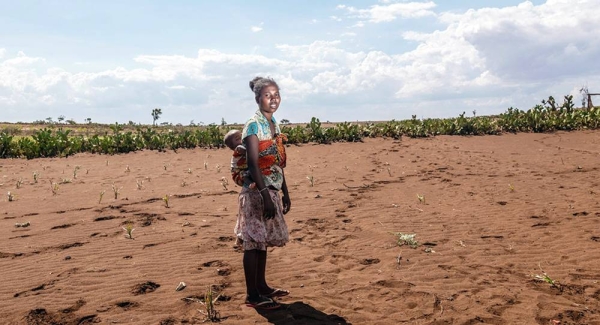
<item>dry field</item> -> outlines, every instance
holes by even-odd
[[[82,154],[63,159],[0,160],[0,275],[0,324],[202,324],[204,317],[199,301],[211,284],[221,294],[215,306],[225,324],[600,324],[600,131],[474,137],[441,136],[427,139],[366,139],[364,143],[289,146],[287,175],[293,206],[287,217],[291,240],[286,247],[270,250],[266,274],[271,285],[291,290],[279,311],[260,312],[243,305],[245,290],[240,252],[233,248],[238,186],[222,184],[222,177],[228,178],[229,150],[194,149],[163,153],[148,151],[112,156]],[[419,247],[399,246],[397,233],[415,234]],[[133,224],[132,240],[126,237],[126,224]],[[184,290],[174,290],[181,281],[188,285]]]

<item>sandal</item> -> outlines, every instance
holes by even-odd
[[[254,301],[246,300],[245,303],[246,306],[252,308],[264,310],[271,310],[276,309],[281,307],[281,305],[269,298],[261,295],[258,301]]]
[[[279,297],[283,297],[288,295],[291,293],[287,290],[276,288],[274,288],[272,292],[267,294],[263,294],[264,297],[273,298]]]

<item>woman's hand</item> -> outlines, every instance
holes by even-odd
[[[291,202],[290,198],[288,194],[284,194],[282,198],[283,208],[283,214],[287,214],[290,210],[291,206]]]
[[[261,192],[263,204],[263,217],[266,219],[272,219],[275,217],[276,211],[275,206],[272,200],[268,189],[262,192]]]

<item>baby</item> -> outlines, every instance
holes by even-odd
[[[231,161],[231,169],[232,177],[235,183],[240,186],[243,186],[246,181],[250,188],[255,188],[255,183],[251,181],[250,175],[247,169],[246,156],[246,149],[242,142],[242,133],[238,130],[231,130],[225,135],[224,140],[227,147],[233,150],[233,155]]]
[[[242,133],[238,130],[231,130],[225,135],[224,140],[227,147],[234,151],[231,160],[231,169],[232,177],[235,183],[240,186],[243,186],[246,180],[249,184],[249,188],[254,188],[256,187],[255,183],[251,181],[250,175],[247,169],[246,156],[246,149],[242,142]],[[242,250],[243,244],[243,240],[236,236],[236,241],[232,247],[236,250]]]

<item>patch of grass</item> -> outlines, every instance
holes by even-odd
[[[414,249],[416,249],[417,248],[419,244],[415,237],[416,237],[416,234],[407,234],[398,232],[396,233],[391,233],[396,236],[397,236],[397,244],[400,246],[407,245]]]

